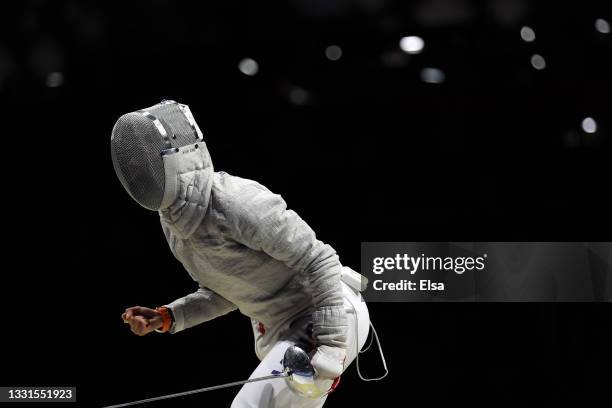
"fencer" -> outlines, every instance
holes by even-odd
[[[356,287],[347,285],[338,255],[332,247],[318,240],[309,225],[286,205],[282,197],[255,181],[234,176],[222,171],[215,171],[201,131],[188,107],[173,101],[163,101],[156,105],[121,116],[113,127],[111,138],[111,155],[114,169],[122,185],[132,198],[143,207],[158,212],[162,229],[171,251],[198,285],[196,291],[162,306],[151,308],[138,306],[127,308],[122,317],[136,335],[145,335],[154,331],[176,333],[236,310],[251,318],[256,354],[260,361],[250,377],[260,377],[282,369],[281,362],[286,349],[295,344],[309,351],[316,374],[316,386],[328,391],[355,358],[365,342],[369,331],[368,309]],[[310,399],[293,392],[285,381],[272,380],[245,384],[233,400],[232,407],[322,407],[327,397]]]

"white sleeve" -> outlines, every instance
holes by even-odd
[[[197,291],[174,301],[166,306],[173,312],[174,322],[169,332],[175,333],[221,316],[237,309],[235,305],[211,290],[201,286]]]

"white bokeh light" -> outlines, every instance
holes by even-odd
[[[406,36],[401,39],[399,44],[401,49],[405,52],[409,54],[416,54],[420,53],[423,49],[425,44],[424,45],[424,41],[421,37],[415,36]]]
[[[289,100],[295,105],[301,106],[307,104],[310,98],[309,92],[300,87],[294,87],[289,93]]]
[[[538,54],[534,54],[531,58],[531,65],[537,70],[542,70],[546,68],[546,63],[545,58]]]
[[[597,130],[597,124],[595,120],[591,117],[585,117],[587,118],[583,119],[582,124],[581,123],[582,128],[585,133],[595,133]]]
[[[336,45],[331,45],[326,48],[325,53],[326,57],[331,61],[335,61],[339,60],[342,56],[342,50],[340,46]]]
[[[598,18],[595,22],[595,27],[598,32],[605,34],[609,34],[610,32],[610,26],[609,22],[604,19],[600,18]]]
[[[428,67],[421,70],[420,74],[421,80],[427,83],[434,84],[439,84],[445,81],[445,73],[441,70],[436,68],[432,68]]]
[[[51,88],[59,87],[63,84],[64,80],[64,75],[60,72],[52,72],[47,75],[46,80],[46,85]]]
[[[238,65],[238,69],[244,74],[249,76],[253,76],[257,74],[259,69],[258,63],[254,60],[250,58],[245,58],[240,61]]]
[[[520,31],[520,35],[522,39],[526,42],[533,42],[536,38],[536,36],[535,32],[531,27],[527,26],[523,26]]]

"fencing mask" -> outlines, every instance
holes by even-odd
[[[111,140],[111,153],[114,169],[123,186],[134,200],[147,209],[157,211],[168,207],[176,200],[178,192],[176,169],[182,165],[177,164],[177,153],[181,151],[181,160],[185,160],[193,152],[201,154],[196,158],[192,157],[195,166],[202,167],[195,161],[209,160],[202,134],[187,105],[180,104],[174,101],[164,101],[149,108],[125,114],[118,119],[112,131]]]

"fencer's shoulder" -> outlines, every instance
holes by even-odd
[[[234,204],[241,201],[246,200],[262,193],[274,194],[269,189],[256,181],[249,179],[231,175],[231,174],[224,172],[216,172],[214,175],[214,180],[212,188],[212,192],[213,198],[223,204]]]
[[[218,209],[232,210],[240,212],[242,210],[247,211],[252,208],[257,208],[263,205],[270,205],[272,201],[282,201],[281,196],[272,192],[265,186],[257,181],[232,175],[228,173],[220,171],[215,173],[214,180],[211,193],[214,206]]]
[[[250,179],[234,176],[225,172],[216,172],[211,193],[212,207],[224,218],[242,218],[261,213],[265,208],[275,207],[279,205],[284,206],[285,204],[281,196],[272,192],[266,187],[258,182]]]

